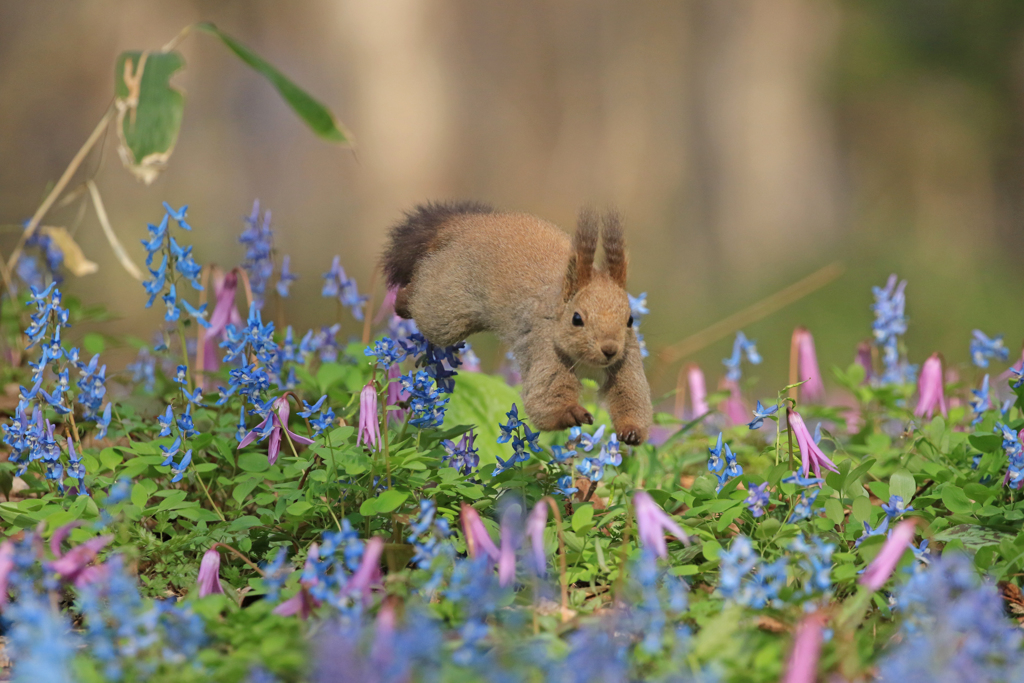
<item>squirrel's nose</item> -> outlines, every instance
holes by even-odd
[[[601,350],[607,359],[611,359],[613,357],[618,353],[619,349],[618,345],[613,342],[606,342],[601,345]]]

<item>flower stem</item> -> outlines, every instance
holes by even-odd
[[[203,481],[200,473],[195,468],[195,464],[194,461],[191,465],[196,474],[196,478],[205,493],[206,497],[213,509],[222,521],[227,521],[220,509],[214,502],[206,485]]]
[[[561,600],[562,611],[561,618],[563,622],[567,621],[569,612],[568,601],[567,563],[562,521],[561,513],[557,504],[553,497],[549,496],[545,496],[542,500],[547,502],[552,511],[555,522],[559,547]]]

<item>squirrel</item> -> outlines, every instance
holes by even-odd
[[[405,220],[392,228],[381,266],[390,288],[396,289],[395,310],[400,317],[413,319],[426,339],[438,346],[451,346],[480,331],[493,331],[511,350],[521,368],[524,408],[534,427],[547,432],[593,423],[593,416],[578,403],[581,384],[576,371],[596,369],[604,375],[602,389],[619,441],[634,446],[646,441],[652,421],[651,397],[625,288],[627,261],[620,217],[612,211],[604,216],[601,229],[605,255],[602,269],[593,265],[599,237],[599,216],[589,208],[581,211],[572,240],[557,226],[529,214],[498,211],[478,202],[425,203],[406,213]]]

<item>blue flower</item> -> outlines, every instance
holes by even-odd
[[[757,350],[755,342],[747,339],[743,332],[738,332],[734,342],[732,354],[729,358],[722,360],[727,369],[727,378],[732,381],[737,382],[741,377],[741,363],[744,356],[746,356],[747,361],[755,365],[760,364],[762,359]]]
[[[722,433],[720,432],[715,446],[708,449],[710,456],[707,465],[709,471],[715,473],[721,472],[725,466],[722,456],[723,441],[722,440]]]
[[[1020,388],[1024,383],[1024,364],[1021,369],[1019,369],[1012,367],[1009,369],[1010,373],[1016,377],[1016,380],[1013,385],[1012,385],[1014,389]]]
[[[291,283],[299,278],[290,272],[290,255],[285,255],[282,259],[281,271],[280,271],[276,285],[276,289],[278,293],[283,299],[289,297]]]
[[[756,519],[764,514],[764,509],[769,503],[769,494],[767,491],[768,481],[756,486],[752,487],[748,496],[744,502],[749,510]]]
[[[158,417],[158,422],[161,426],[161,430],[159,434],[160,437],[170,436],[172,427],[174,423],[174,417],[172,407],[168,405],[165,413]]]
[[[989,376],[987,373],[983,379],[982,385],[980,389],[972,389],[971,392],[975,398],[971,400],[970,405],[974,415],[970,425],[974,426],[981,422],[985,412],[991,409],[991,402],[989,384]]]
[[[637,297],[627,294],[631,312],[634,319],[634,325],[638,325],[643,317],[650,313],[647,307],[647,293],[643,292]]]
[[[603,478],[604,470],[604,464],[597,458],[584,458],[577,464],[576,469],[578,473],[593,482],[598,482]]]
[[[188,449],[182,457],[179,463],[172,465],[172,472],[174,475],[171,480],[172,483],[176,483],[182,479],[191,461],[192,455],[192,449]]]
[[[176,423],[184,438],[190,438],[198,435],[199,433],[195,430],[191,413],[192,403],[187,404],[185,413],[178,417]]]
[[[325,282],[321,293],[323,297],[337,298],[343,306],[349,308],[354,318],[361,321],[364,317],[363,306],[368,299],[366,295],[359,295],[356,281],[347,277],[344,269],[340,264],[340,257],[335,256],[330,270],[323,275]]]
[[[510,411],[506,414],[509,420],[503,425],[499,425],[500,433],[497,443],[505,443],[511,440],[522,423],[518,420],[518,410],[517,405],[513,403]]]
[[[237,240],[247,248],[243,267],[249,275],[250,288],[253,293],[253,305],[258,309],[262,309],[267,285],[273,273],[273,233],[271,229],[271,210],[264,211],[261,221],[259,199],[254,201],[251,215],[243,220],[247,226]]]
[[[364,355],[370,357],[374,357],[376,361],[382,368],[387,369],[393,364],[401,362],[407,355],[404,349],[392,339],[388,337],[384,337],[372,346],[368,346],[364,351]]]
[[[166,458],[162,461],[161,466],[167,466],[171,465],[174,458],[177,454],[182,444],[180,437],[177,437],[170,447],[168,447],[161,445],[160,448]]]
[[[600,446],[606,429],[605,425],[602,425],[595,430],[594,435],[589,435],[585,432],[579,426],[570,428],[569,433],[570,441],[574,441],[578,440],[580,448],[585,452],[590,452]]]
[[[441,399],[433,381],[425,371],[421,370],[413,374],[405,375],[400,378],[402,386],[410,395],[410,408],[414,416],[409,420],[409,424],[420,428],[437,427],[442,425],[448,399]]]
[[[896,519],[906,512],[912,511],[915,509],[910,506],[905,506],[902,497],[897,495],[892,495],[887,505],[883,503],[881,507],[885,512],[889,520],[894,520]]]
[[[777,404],[765,409],[758,399],[756,407],[753,412],[755,419],[748,424],[748,429],[753,430],[759,429],[762,426],[764,419],[775,414],[778,410],[779,406]]]
[[[860,546],[863,541],[872,536],[883,536],[887,534],[889,524],[891,517],[887,515],[888,516],[883,517],[876,528],[872,529],[868,522],[863,522],[864,532],[855,542],[855,548]]]
[[[976,329],[972,333],[972,339],[970,345],[970,353],[973,364],[980,368],[987,368],[991,359],[996,359],[1004,361],[1008,360],[1009,350],[1003,342],[1003,334],[990,338],[980,330]]]
[[[551,447],[553,459],[557,463],[562,463],[576,456],[577,452],[574,450],[567,450],[559,445],[552,445]]]
[[[475,435],[471,429],[462,438],[458,444],[448,439],[442,441],[441,444],[447,454],[441,459],[464,475],[468,475],[479,466],[478,448],[474,448]]]
[[[106,438],[111,420],[111,413],[112,405],[109,401],[104,408],[101,418],[96,421],[97,431],[94,437],[97,441]]]
[[[181,228],[191,232],[191,226],[186,221],[186,213],[189,205],[183,205],[180,210],[175,211],[167,202],[163,202],[163,206],[169,217],[175,220]]]
[[[786,523],[793,523],[807,519],[812,515],[813,509],[813,505],[820,492],[820,488],[805,489],[801,494],[800,499],[795,506],[794,511]]]
[[[555,492],[567,497],[568,497],[580,490],[572,485],[573,481],[571,477],[567,475],[560,477],[557,481],[557,487]]]

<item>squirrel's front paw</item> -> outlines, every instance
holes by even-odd
[[[584,408],[578,404],[566,409],[564,416],[564,428],[569,427],[580,426],[584,424],[593,425],[593,416]]]
[[[632,446],[638,446],[646,440],[646,432],[640,428],[630,425],[624,425],[616,430],[617,436],[620,442]]]

